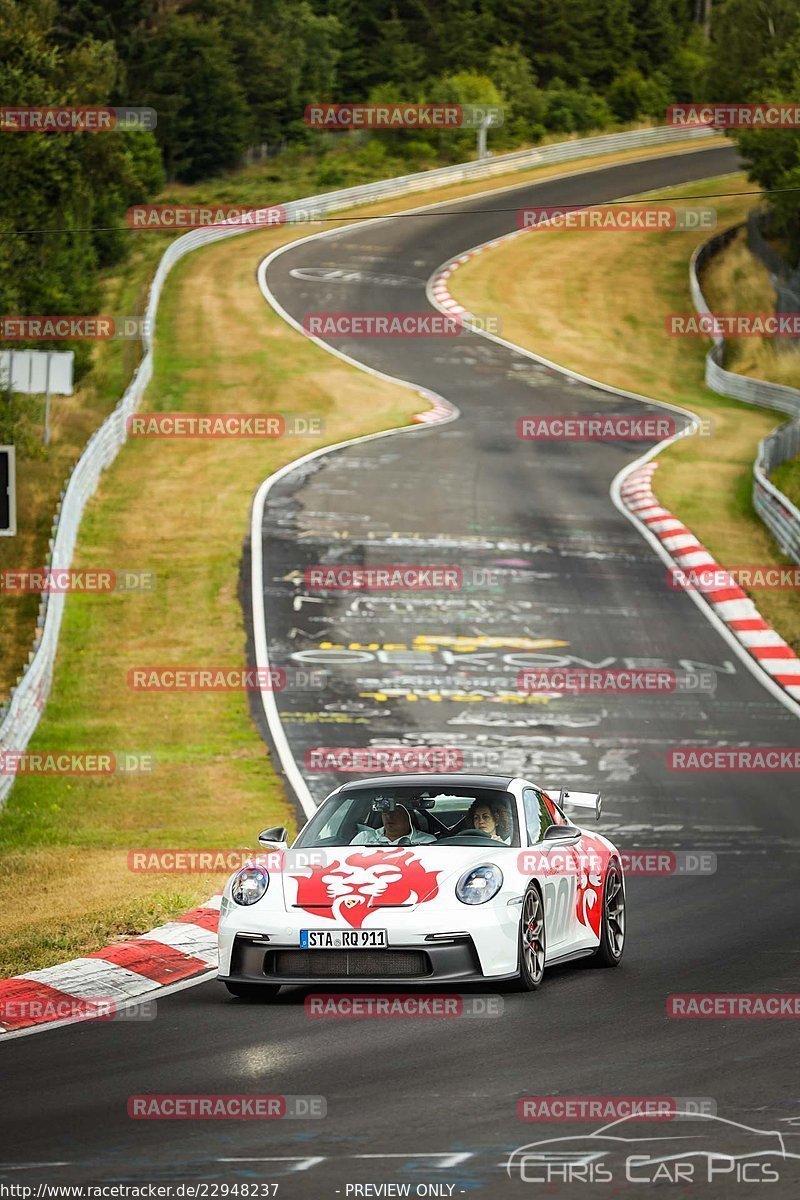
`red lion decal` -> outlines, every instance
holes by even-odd
[[[578,919],[582,924],[591,928],[595,935],[599,937],[601,924],[603,887],[609,856],[609,852],[606,846],[592,835],[584,833],[581,839],[579,850],[571,850],[576,860],[577,886],[576,894]]]
[[[332,861],[326,866],[312,866],[292,876],[297,882],[297,906],[329,919],[342,919],[355,928],[360,928],[365,920],[376,908],[426,902],[438,894],[438,872],[427,871],[411,850],[398,848],[390,850],[366,849]]]

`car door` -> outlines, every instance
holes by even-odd
[[[569,832],[570,827],[564,824],[564,840],[545,841],[547,828],[562,824],[564,819],[557,821],[543,793],[530,785],[523,789],[523,804],[529,845],[535,847],[535,872],[542,881],[544,894],[547,958],[551,959],[567,952],[576,938],[577,910],[577,874],[574,836]]]

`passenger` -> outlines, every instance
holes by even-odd
[[[382,844],[403,845],[435,842],[435,837],[416,828],[413,824],[409,810],[399,803],[393,810],[382,811],[383,829],[376,829],[370,826],[362,826],[350,844]]]
[[[468,812],[467,817],[467,828],[473,828],[479,830],[487,836],[507,845],[511,845],[512,829],[509,813],[506,806],[503,802],[489,803],[475,799]]]

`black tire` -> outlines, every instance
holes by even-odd
[[[546,941],[544,903],[543,897],[536,884],[531,884],[526,891],[523,899],[518,938],[518,955],[519,975],[512,985],[512,990],[524,992],[538,990],[543,980]]]
[[[265,1002],[274,998],[280,990],[281,985],[230,981],[223,981],[229,993],[240,999],[252,1002]]]
[[[625,891],[621,867],[617,859],[611,859],[606,874],[603,893],[603,906],[600,933],[600,943],[591,960],[592,964],[599,967],[615,967],[619,965],[623,955],[626,937]]]

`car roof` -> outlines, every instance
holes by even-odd
[[[461,787],[506,790],[516,776],[484,775],[451,772],[422,774],[402,773],[392,775],[376,776],[348,782],[341,786],[340,793],[353,791],[380,786],[408,786],[424,788]]]

